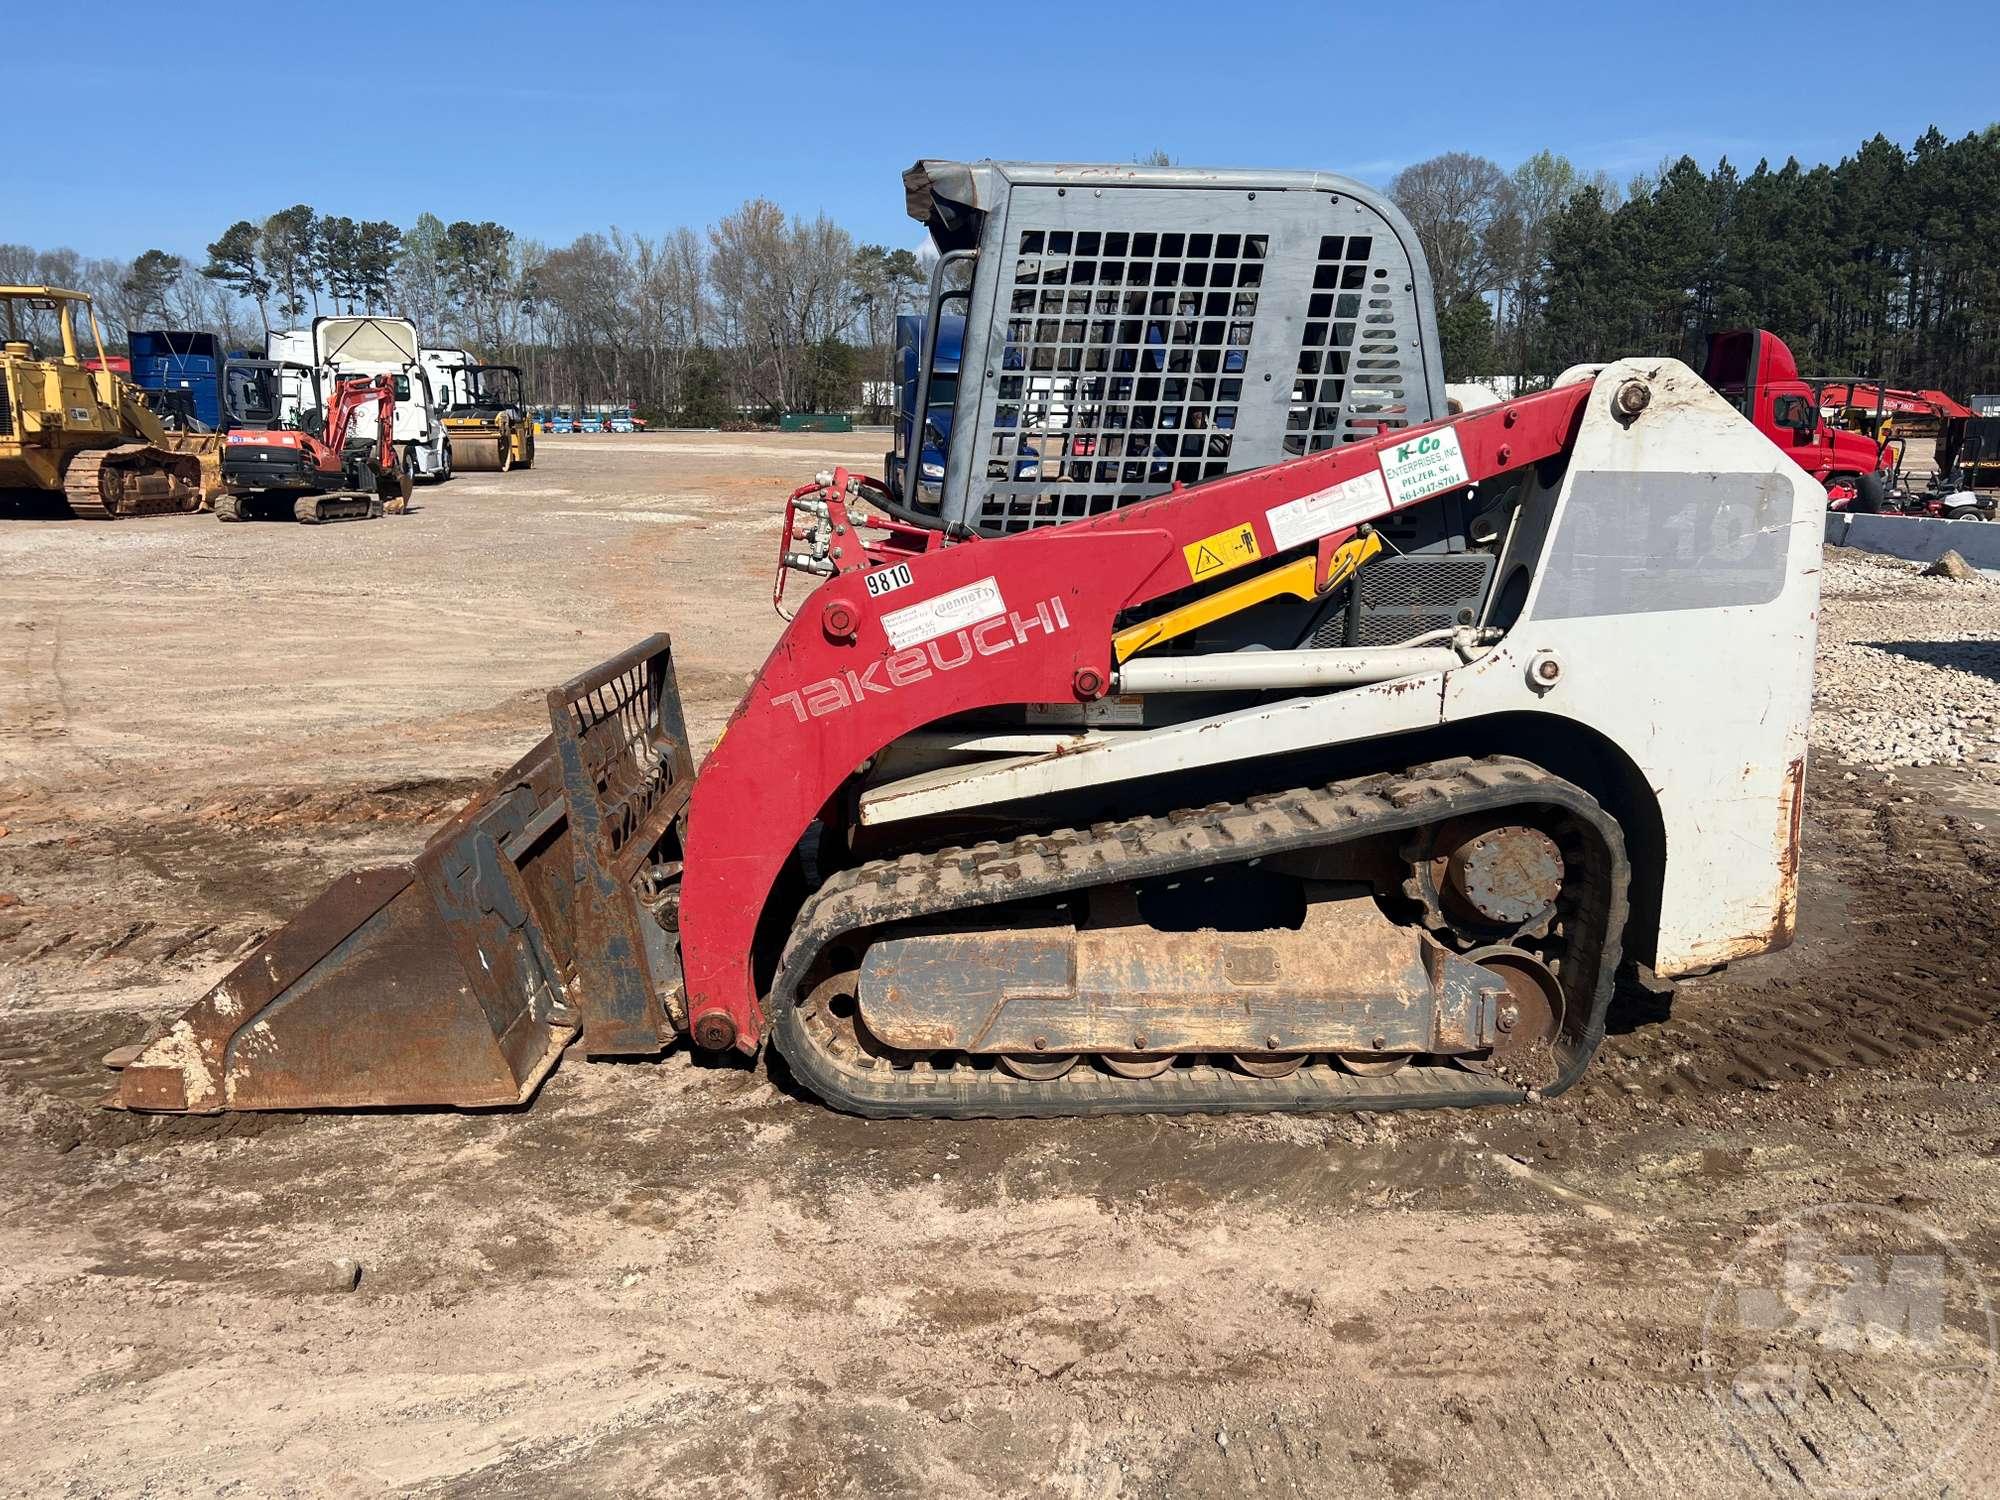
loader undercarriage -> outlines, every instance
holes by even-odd
[[[1460,760],[1194,810],[867,863],[829,878],[800,911],[772,990],[773,1041],[804,1084],[824,1099],[863,1115],[957,1117],[1469,1106],[1560,1092],[1579,1077],[1601,1037],[1624,920],[1629,875],[1618,825],[1580,790],[1522,761]],[[1436,834],[1466,820],[1533,833],[1512,841],[1538,854],[1542,839],[1561,851],[1563,874],[1552,901],[1535,900],[1503,940],[1435,918],[1422,900],[1403,900],[1402,947],[1444,980],[1428,1007],[1383,964],[1360,989],[1354,968],[1325,967],[1319,1005],[1303,990],[1278,998],[1314,925],[1240,932],[1198,927],[1183,935],[1215,951],[1221,983],[1202,993],[1165,934],[1133,936],[1124,994],[1078,994],[1081,970],[1070,944],[1107,906],[1114,924],[1144,905],[1146,894],[1231,871],[1382,868],[1428,868]],[[917,972],[931,1001],[917,1020],[886,1005],[881,954],[947,933],[960,939]],[[1371,895],[1325,903],[1361,906],[1326,924],[1349,936],[1385,921]],[[1012,977],[983,986],[970,955],[998,939]],[[1078,983],[1049,985],[1049,960]],[[956,966],[957,985],[936,982]]]
[[[196,454],[169,451],[146,443],[133,443],[77,454],[64,473],[64,496],[74,515],[86,519],[118,519],[137,515],[192,512],[199,508],[203,500],[201,461]]]

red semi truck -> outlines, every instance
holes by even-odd
[[[1889,495],[1891,479],[1887,445],[1866,434],[1835,426],[1822,415],[1819,388],[1801,377],[1791,351],[1777,335],[1762,329],[1731,329],[1710,337],[1703,378],[1828,490],[1830,504],[1837,509],[1879,510]]]

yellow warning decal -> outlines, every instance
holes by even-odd
[[[1262,555],[1251,525],[1245,524],[1238,527],[1223,531],[1184,546],[1183,551],[1193,581],[1201,581],[1258,560]]]

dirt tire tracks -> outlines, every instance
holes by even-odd
[[[1825,860],[1859,904],[1845,941],[1801,973],[1766,979],[1756,963],[1681,987],[1663,1021],[1608,1038],[1599,1066],[1578,1091],[1585,1108],[1606,1094],[1636,1096],[1657,1102],[1771,1088],[1859,1069],[1900,1070],[1961,1037],[1993,1029],[2000,1018],[1991,905],[1994,880],[2000,872],[2000,839],[1958,815],[1942,814],[1884,787],[1834,782],[1808,831],[1809,854]],[[1645,1005],[1649,997],[1627,990],[1613,1004]]]

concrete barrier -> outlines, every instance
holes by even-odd
[[[1922,563],[1934,562],[1945,550],[1956,550],[1972,566],[1988,572],[2000,572],[2000,522],[1829,512],[1826,518],[1826,542]]]

